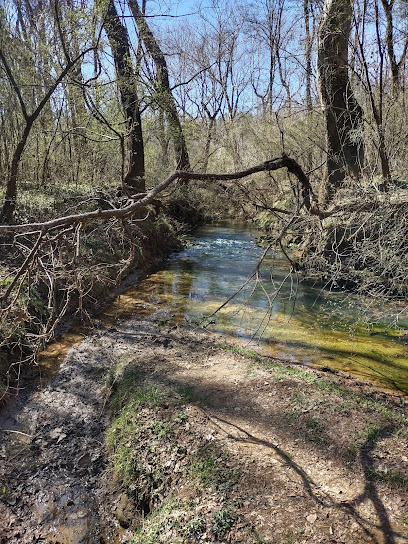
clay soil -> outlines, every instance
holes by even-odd
[[[77,345],[71,348],[58,370],[46,380],[29,380],[3,410],[0,420],[0,542],[12,544],[44,543],[85,544],[131,542],[135,544],[219,542],[238,543],[358,543],[397,544],[408,542],[408,409],[404,398],[377,390],[348,376],[313,370],[289,362],[272,360],[254,348],[242,350],[230,339],[163,323],[159,311],[148,318],[133,318],[112,327],[98,326]],[[142,391],[154,391],[156,401],[140,401],[138,408],[126,416],[130,435],[123,437],[120,416],[127,403]],[[114,464],[122,462],[122,473]]]

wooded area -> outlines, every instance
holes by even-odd
[[[200,542],[242,544],[401,544],[408,541],[408,398],[408,164],[408,0],[179,0],[0,0],[0,544],[69,543],[196,544]]]
[[[13,345],[24,353],[28,340],[23,341],[17,331],[23,324],[38,340],[34,352],[54,333],[57,323],[67,311],[87,312],[84,300],[97,300],[108,284],[117,283],[149,254],[166,250],[180,224],[222,217],[242,217],[269,231],[271,244],[293,248],[292,266],[310,276],[377,295],[407,298],[406,148],[408,111],[406,102],[408,34],[408,4],[403,0],[305,1],[300,6],[290,0],[233,3],[221,0],[175,8],[150,2],[83,2],[72,0],[14,0],[0,7],[0,172],[3,199],[0,230],[2,238],[1,295],[2,347]]]

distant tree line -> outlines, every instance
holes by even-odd
[[[400,158],[404,148],[406,106],[405,99],[407,39],[407,2],[391,0],[329,1],[304,0],[302,7],[288,0],[234,3],[220,0],[198,5],[191,15],[173,17],[146,2],[82,2],[71,0],[14,0],[0,9],[0,171],[4,195],[1,217],[3,223],[11,222],[16,208],[20,185],[99,184],[98,178],[110,179],[112,185],[121,179],[127,191],[144,193],[146,185],[146,153],[154,155],[153,173],[168,173],[172,168],[199,169],[248,166],[248,156],[242,150],[253,143],[247,135],[259,119],[269,125],[271,135],[279,135],[284,152],[303,157],[307,169],[318,168],[311,146],[322,146],[318,159],[326,164],[326,174],[319,173],[323,196],[331,198],[346,178],[380,177],[384,189],[398,176],[403,175]],[[308,127],[309,134],[296,135],[296,128],[308,118],[323,118]],[[201,131],[198,154],[194,131]],[[190,147],[196,159],[192,165],[189,157]],[[227,150],[222,157],[220,146]]]

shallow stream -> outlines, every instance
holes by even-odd
[[[389,303],[340,291],[326,290],[323,286],[299,283],[297,276],[289,274],[289,264],[280,254],[268,255],[260,266],[258,275],[242,287],[254,271],[264,250],[255,244],[255,234],[246,225],[226,223],[213,226],[206,226],[193,236],[187,248],[171,257],[161,269],[151,274],[119,298],[108,311],[111,318],[123,318],[134,312],[147,315],[159,304],[163,304],[162,321],[173,320],[195,326],[205,326],[210,330],[226,333],[242,339],[244,343],[262,343],[272,355],[291,361],[300,361],[309,365],[342,370],[392,389],[408,392],[408,319],[407,306],[402,303]],[[240,289],[235,297],[215,315],[211,315]]]
[[[156,271],[139,281],[137,285],[118,297],[101,319],[106,326],[111,325],[117,320],[125,320],[133,314],[149,315],[163,304],[163,311],[158,314],[162,322],[175,322],[200,327],[234,336],[249,345],[260,343],[272,356],[322,368],[341,370],[376,383],[382,387],[408,393],[408,318],[407,305],[402,303],[390,303],[300,282],[296,276],[289,273],[289,263],[279,254],[270,254],[262,261],[257,274],[253,275],[264,250],[255,244],[256,233],[243,224],[226,222],[213,226],[206,226],[191,237],[188,247],[172,256]],[[66,335],[43,352],[42,363],[52,367],[56,358],[62,358],[70,346],[80,340],[81,334],[76,331]],[[216,312],[231,297],[229,303]]]

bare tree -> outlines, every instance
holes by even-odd
[[[73,0],[54,0],[54,5],[55,21],[64,57],[68,63],[72,57],[78,56],[80,52],[80,42],[79,38],[81,22],[76,15],[75,8]],[[77,134],[84,135],[83,126],[89,116],[87,110],[83,94],[85,82],[82,73],[82,67],[81,63],[76,63],[70,75],[70,83],[67,94],[70,110],[72,122],[72,129]],[[80,139],[74,138],[74,144],[78,152],[80,146],[87,141],[83,138]]]
[[[18,100],[24,121],[24,126],[20,134],[19,139],[14,151],[9,170],[4,204],[0,216],[0,223],[9,223],[12,219],[17,203],[18,183],[18,175],[20,163],[26,144],[32,128],[35,122],[57,88],[74,66],[89,52],[93,50],[93,46],[81,52],[78,56],[70,60],[54,81],[36,106],[32,113],[28,113],[28,109],[19,85],[14,75],[7,58],[4,50],[0,49],[0,59],[10,84]]]
[[[104,26],[110,43],[114,60],[118,86],[126,123],[129,153],[129,164],[127,173],[122,182],[130,191],[140,193],[145,192],[145,173],[144,146],[136,78],[134,68],[132,64],[130,42],[127,30],[120,20],[113,0],[109,0]]]
[[[352,0],[325,0],[322,16],[318,32],[318,67],[319,89],[325,117],[327,137],[327,173],[325,182],[322,189],[322,199],[331,199],[335,192],[342,184],[347,174],[356,177],[360,175],[364,157],[364,147],[362,135],[363,127],[363,113],[351,87],[349,78],[348,45],[351,30],[352,10]]]
[[[179,118],[175,101],[171,91],[167,64],[165,56],[161,48],[145,18],[144,14],[136,0],[127,0],[139,31],[139,36],[153,60],[156,68],[157,100],[159,107],[163,108],[167,118],[173,140],[178,168],[186,170],[190,170],[190,164],[187,147],[181,123]]]
[[[393,91],[396,95],[401,88],[401,69],[405,62],[408,50],[408,36],[405,36],[399,61],[397,58],[395,51],[394,22],[393,13],[393,9],[395,5],[395,0],[381,0],[386,18],[386,37],[385,37],[390,66],[392,77],[392,83]]]
[[[358,53],[361,66],[361,72],[360,76],[368,102],[368,111],[371,111],[373,122],[374,133],[376,136],[376,141],[373,139],[376,146],[381,165],[382,180],[381,189],[387,190],[391,181],[391,171],[386,139],[385,112],[386,88],[386,59],[385,48],[382,36],[381,27],[381,17],[378,0],[374,0],[372,5],[373,11],[369,12],[369,6],[367,0],[364,0],[362,13],[360,18],[361,26],[360,32],[356,32],[356,36],[355,41],[358,46]],[[376,49],[378,59],[374,77],[370,71],[369,62],[367,58],[366,31],[366,25],[367,21],[372,19],[374,23],[373,29],[375,40],[371,50],[373,55]],[[394,98],[396,95],[396,81],[392,75],[392,86]],[[389,38],[389,30],[387,27],[386,36],[386,43]],[[393,62],[390,58],[391,72],[393,73],[392,66]]]

